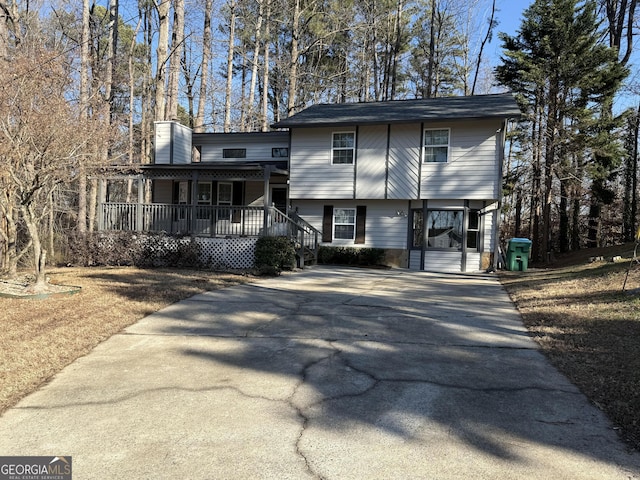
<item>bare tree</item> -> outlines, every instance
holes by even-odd
[[[4,211],[18,210],[27,230],[32,253],[36,278],[34,290],[46,289],[45,269],[46,251],[42,242],[42,221],[47,217],[51,192],[60,184],[74,181],[80,163],[87,164],[93,157],[93,144],[102,142],[100,137],[102,130],[95,121],[81,119],[76,108],[67,101],[71,77],[67,64],[58,51],[51,51],[39,43],[23,44],[14,56],[11,70],[0,69],[0,166],[3,172],[2,181],[6,190],[1,197]]]

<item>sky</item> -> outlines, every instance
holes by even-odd
[[[523,17],[523,12],[534,2],[531,0],[498,0],[496,3],[498,23],[497,28],[492,40],[488,53],[492,59],[492,65],[498,63],[501,52],[501,43],[498,37],[498,32],[514,35],[519,28]]]

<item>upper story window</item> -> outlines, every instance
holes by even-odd
[[[355,148],[355,132],[334,132],[332,139],[332,164],[354,164]]]
[[[223,158],[246,158],[246,149],[244,148],[233,148],[229,149],[223,149]]]
[[[286,147],[275,147],[277,148],[272,148],[272,158],[288,158],[289,156],[289,149]]]
[[[429,129],[424,131],[424,163],[446,163],[448,160],[449,149],[450,131],[449,129]]]

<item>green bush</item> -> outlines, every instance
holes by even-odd
[[[286,237],[261,237],[256,241],[255,262],[255,266],[261,274],[268,275],[278,275],[284,270],[292,270],[295,266],[295,257],[296,253],[292,241]]]
[[[383,249],[375,248],[334,247],[321,246],[318,252],[318,263],[323,264],[351,265],[364,266],[373,266],[380,265],[384,262],[385,253]]]

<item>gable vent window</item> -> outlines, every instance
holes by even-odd
[[[332,141],[332,164],[354,164],[355,148],[355,132],[338,132],[333,134]]]
[[[223,149],[223,158],[246,158],[246,149],[235,148],[233,149]]]
[[[275,158],[288,158],[289,156],[289,149],[285,147],[279,147],[275,148],[272,148],[272,157]]]
[[[448,129],[430,129],[424,131],[424,163],[444,163],[448,162],[450,133]]]

